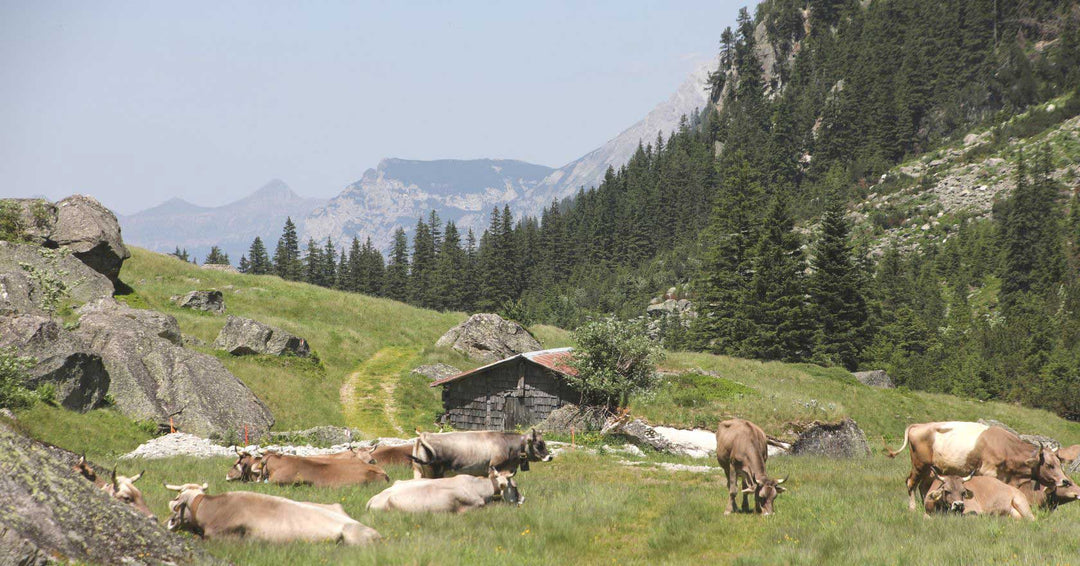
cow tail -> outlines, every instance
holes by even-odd
[[[914,425],[909,425],[905,430],[904,437],[904,441],[902,445],[895,451],[890,450],[886,444],[885,451],[888,458],[893,458],[900,453],[907,447],[908,443],[908,439],[910,428]]]

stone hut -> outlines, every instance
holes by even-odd
[[[566,404],[580,402],[580,394],[567,383],[565,377],[577,373],[565,363],[572,354],[572,348],[561,348],[523,353],[468,371],[437,380],[431,386],[441,386],[443,403],[446,412],[441,421],[459,430],[514,430],[518,427],[528,427],[542,421],[555,409]]]

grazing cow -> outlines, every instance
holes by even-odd
[[[152,519],[155,518],[145,501],[141,492],[134,484],[143,476],[144,471],[132,477],[117,475],[115,466],[112,471],[110,482],[99,479],[95,471],[82,455],[73,469],[100,489],[115,498],[132,506],[140,513]]]
[[[1077,459],[1080,458],[1080,444],[1075,444],[1068,447],[1062,447],[1055,451],[1063,466],[1070,464]]]
[[[390,465],[400,465],[411,466],[413,462],[411,458],[414,448],[414,443],[408,443],[396,446],[380,445],[372,451],[372,456],[378,464],[383,466]]]
[[[499,471],[490,466],[488,476],[484,478],[467,475],[460,475],[448,478],[418,479],[399,481],[373,497],[367,504],[368,510],[397,510],[409,512],[436,512],[459,513],[483,507],[497,499],[502,499],[510,503],[522,503],[517,494],[511,487],[514,472]]]
[[[928,517],[933,512],[954,513],[969,515],[992,515],[1007,516],[1017,519],[1034,519],[1029,500],[1020,489],[988,476],[973,476],[974,472],[966,477],[954,475],[942,476],[932,467],[933,481],[924,501],[924,508]]]
[[[440,478],[448,475],[463,475],[486,476],[491,466],[499,471],[515,472],[519,469],[529,471],[529,462],[549,462],[552,458],[540,433],[533,429],[529,434],[489,431],[475,431],[440,433],[420,433],[410,457],[413,461],[414,478]]]
[[[295,501],[281,497],[250,492],[230,492],[217,495],[206,495],[207,484],[166,485],[165,488],[180,492],[169,504],[171,514],[167,526],[169,530],[187,530],[208,538],[236,537],[279,543],[295,541],[330,541],[353,545],[369,544],[381,538],[378,532],[349,517],[339,504],[329,505]]]
[[[773,511],[773,502],[777,495],[784,492],[785,488],[781,486],[787,478],[777,480],[769,478],[766,473],[767,447],[767,438],[762,429],[749,421],[738,418],[720,422],[716,433],[717,445],[717,459],[726,476],[729,494],[729,499],[725,514],[729,514],[736,510],[736,497],[740,492],[738,484],[742,479],[742,512],[749,512],[748,495],[752,493],[755,497],[755,512],[770,516]]]
[[[280,484],[306,484],[321,487],[332,487],[383,481],[389,482],[390,478],[382,468],[352,458],[342,459],[319,459],[271,453],[263,457],[260,476],[266,482]]]
[[[886,449],[888,457],[893,458],[910,443],[912,468],[906,481],[909,495],[909,508],[914,511],[917,507],[915,495],[916,488],[924,500],[932,481],[931,466],[935,466],[945,474],[956,475],[974,471],[977,475],[993,477],[1015,486],[1022,480],[1031,479],[1046,486],[1066,487],[1072,483],[1063,473],[1059,459],[1051,448],[1029,444],[1003,428],[968,422],[935,422],[909,425],[905,431],[904,444],[896,451]]]

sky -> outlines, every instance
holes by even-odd
[[[272,179],[281,178],[302,196],[332,197],[384,158],[433,159],[510,158],[559,167],[604,143],[668,98],[692,70],[714,57],[722,28],[733,23],[740,3],[728,1],[472,2],[385,1],[379,2],[142,2],[0,1],[0,197],[45,196],[55,201],[73,193],[91,194],[120,214],[130,214],[177,196],[203,206],[218,206],[245,196]]]

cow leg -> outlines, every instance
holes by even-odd
[[[914,466],[906,480],[906,485],[909,497],[909,510],[916,511],[919,507],[915,497],[916,488],[924,491],[920,484],[919,477],[920,475]],[[923,494],[923,499],[925,499],[925,491]]]
[[[724,469],[728,486],[729,496],[729,500],[724,514],[727,515],[732,513],[735,509],[735,505],[736,495],[738,491],[738,478],[731,464],[729,464]]]
[[[924,472],[916,477],[920,501],[925,501],[926,496],[933,482],[931,475],[924,470]],[[917,509],[917,503],[914,496],[914,492],[910,490],[910,496],[909,507],[913,510]]]
[[[743,513],[751,513],[750,508],[748,502],[749,494],[742,492],[742,502],[741,509]],[[749,486],[748,482],[744,477],[742,484],[744,490]]]

